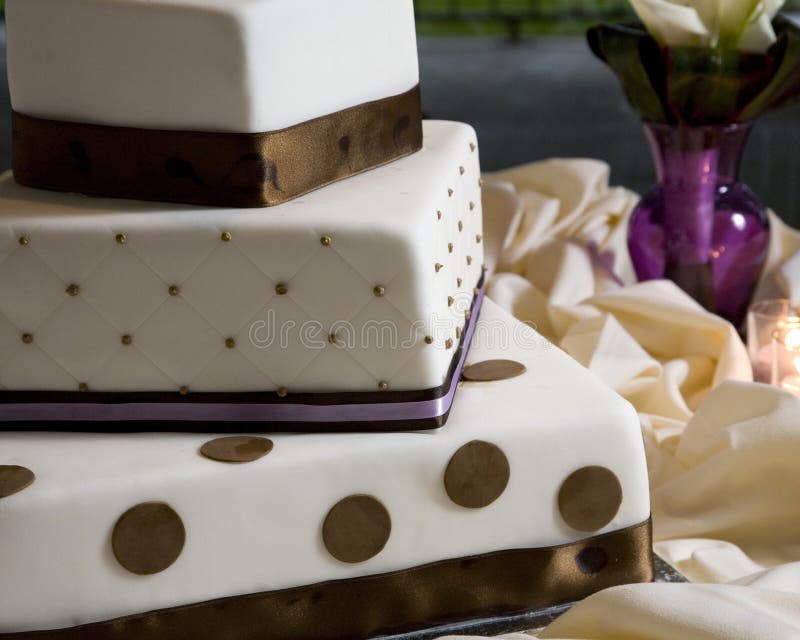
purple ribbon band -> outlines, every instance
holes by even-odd
[[[100,403],[95,402],[11,403],[0,404],[0,422],[241,422],[308,423],[379,422],[434,419],[446,414],[452,405],[483,301],[485,289],[482,285],[473,304],[473,312],[465,328],[463,346],[446,394],[435,399],[407,402],[394,402],[326,405],[263,403],[205,403],[201,402],[183,403],[159,402]]]

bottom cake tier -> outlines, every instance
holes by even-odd
[[[447,426],[436,431],[381,434],[286,434],[212,438],[208,435],[0,433],[0,640],[263,640],[360,639],[417,629],[455,620],[520,611],[573,601],[613,585],[653,579],[646,465],[636,412],[569,357],[487,300],[475,333],[461,389]]]

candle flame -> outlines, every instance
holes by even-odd
[[[794,328],[787,332],[784,339],[784,343],[787,348],[791,350],[796,350],[800,349],[800,328]]]

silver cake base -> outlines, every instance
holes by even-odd
[[[456,635],[465,635],[490,637],[512,632],[536,632],[541,630],[577,603],[569,603],[552,607],[521,613],[452,623],[410,633],[378,637],[372,640],[434,640],[443,636]],[[656,554],[654,554],[655,582],[668,583],[687,583],[686,578]]]

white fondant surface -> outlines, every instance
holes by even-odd
[[[508,381],[461,384],[449,423],[439,431],[389,434],[275,435],[273,452],[255,463],[230,466],[200,457],[197,449],[212,436],[169,435],[0,434],[0,464],[25,465],[38,476],[33,486],[0,502],[0,632],[69,626],[210,599],[397,570],[435,561],[507,549],[555,545],[588,537],[569,528],[560,517],[556,499],[561,484],[576,468],[602,464],[617,474],[625,494],[618,515],[599,534],[640,523],[650,517],[647,474],[638,418],[632,407],[561,351],[487,300],[476,333],[469,362],[508,357],[526,364],[528,373]],[[145,578],[127,573],[114,559],[109,540],[115,521],[129,508],[144,501],[165,501],[179,513],[187,530],[186,547],[174,565],[162,573]],[[356,566],[340,563],[326,552],[320,532],[328,510],[346,495],[373,494],[389,509],[393,530],[384,551]],[[483,509],[461,508],[449,500],[442,482],[447,463],[458,448],[476,438],[492,442],[505,452],[511,467],[510,485],[494,503]]]
[[[277,130],[358,104],[403,93],[419,83],[413,0],[104,0],[6,0],[8,73],[13,107],[23,114],[52,119],[143,128],[241,132],[260,132]]]
[[[85,383],[92,391],[175,391],[185,386],[194,391],[272,391],[284,386],[291,391],[377,391],[382,380],[393,390],[426,389],[443,385],[454,351],[446,342],[458,343],[457,333],[481,275],[483,252],[479,161],[474,130],[460,123],[425,122],[425,148],[414,155],[266,210],[209,208],[102,199],[28,189],[15,183],[10,173],[0,180],[0,389],[72,391]],[[287,295],[276,295],[278,283],[288,286]],[[65,292],[73,284],[80,288],[77,297]],[[21,335],[32,334],[34,343],[24,345]],[[170,296],[169,287],[179,286],[180,296]],[[330,247],[321,245],[323,235],[333,239]],[[125,234],[125,245],[115,242],[117,234]],[[133,337],[130,346],[121,344],[124,335]],[[221,240],[224,231],[232,234],[229,243]],[[376,286],[384,287],[384,296],[375,296]],[[228,338],[235,339],[235,348],[226,348]]]

